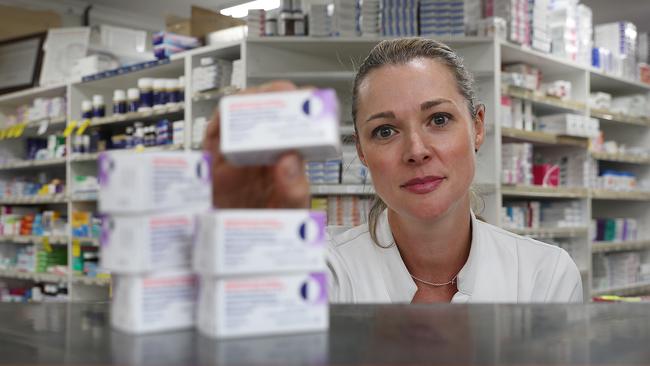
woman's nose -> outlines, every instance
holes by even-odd
[[[426,139],[421,132],[416,131],[409,133],[409,138],[405,142],[406,144],[403,159],[405,163],[418,165],[427,162],[431,160],[432,154],[431,147],[426,144]]]

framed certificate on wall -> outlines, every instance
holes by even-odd
[[[0,41],[0,94],[6,93],[36,86],[39,79],[43,54],[43,44],[46,34],[46,32],[12,39]]]

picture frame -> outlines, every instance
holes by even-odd
[[[43,58],[43,47],[47,32],[43,32],[0,41],[0,94],[3,94],[19,90],[33,87],[38,84]]]

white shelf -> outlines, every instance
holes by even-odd
[[[641,117],[631,116],[623,114],[617,113],[611,111],[599,109],[591,109],[589,114],[593,117],[604,121],[608,121],[616,123],[635,125],[645,127],[650,127],[650,118],[645,117]]]
[[[639,81],[624,78],[612,75],[606,74],[592,67],[589,67],[591,89],[593,92],[600,91],[616,94],[646,93],[650,91],[650,85],[638,82]]]
[[[528,228],[524,229],[504,228],[504,229],[519,235],[532,237],[539,238],[570,238],[581,237],[586,236],[589,231],[587,227],[574,227],[572,228],[542,228],[532,229]]]
[[[372,184],[362,185],[338,184],[312,184],[310,187],[310,191],[312,195],[372,195],[375,193]]]
[[[586,66],[572,61],[560,58],[555,56],[518,45],[505,41],[500,41],[501,49],[501,60],[503,64],[522,62],[533,65],[541,69],[544,75],[551,75],[572,73],[579,72],[584,72],[587,68]]]
[[[28,169],[33,168],[50,167],[54,167],[59,166],[64,167],[66,162],[66,158],[55,158],[57,159],[38,160],[18,161],[0,165],[0,171],[9,170]]]
[[[0,198],[0,205],[25,205],[52,204],[58,204],[67,202],[65,195],[61,194],[45,196],[28,196],[20,197],[4,198]]]
[[[592,152],[591,155],[594,159],[604,161],[616,162],[636,164],[650,164],[650,157],[644,156],[638,156],[627,154],[615,154],[600,152]]]
[[[624,251],[643,250],[650,249],[650,240],[637,240],[633,241],[609,242],[592,242],[592,253],[604,253],[611,252]]]
[[[650,282],[642,282],[640,283],[632,284],[624,286],[614,287],[603,289],[594,289],[591,295],[594,296],[612,295],[621,296],[628,296],[638,294],[650,294]]]
[[[502,94],[515,98],[531,101],[534,106],[541,107],[548,111],[561,112],[568,112],[585,113],[586,109],[586,105],[581,102],[569,100],[561,100],[561,99],[544,95],[542,93],[517,87],[513,86],[509,86],[507,87],[503,87]]]
[[[221,88],[217,90],[199,92],[195,93],[192,97],[192,102],[205,102],[203,101],[217,102],[224,96],[235,93],[239,90],[236,87],[230,86],[229,87]]]
[[[650,192],[645,192],[641,191],[635,192],[625,192],[602,190],[598,189],[594,189],[592,192],[592,199],[607,200],[646,201],[650,201]]]
[[[59,96],[64,96],[67,85],[65,84],[58,84],[50,86],[41,86],[6,94],[0,96],[0,104],[9,105],[14,105],[16,106],[26,104],[30,104],[32,100],[38,97]]]
[[[70,201],[73,202],[94,202],[98,200],[98,192],[88,192],[84,193],[75,193],[70,196]]]
[[[119,115],[114,115],[109,117],[97,118],[92,118],[90,126],[102,126],[121,123],[136,122],[136,121],[149,120],[160,118],[169,117],[182,113],[184,109],[182,106],[174,106],[172,107],[167,107],[144,112],[135,112]]]
[[[316,83],[339,83],[343,82],[352,84],[356,73],[351,71],[315,71],[313,72],[275,72],[251,74],[247,78],[254,80],[273,80],[277,79],[282,80],[290,80],[299,83],[307,83],[311,82]]]
[[[572,136],[559,135],[536,131],[529,131],[513,128],[501,127],[501,136],[506,140],[523,141],[532,143],[536,145],[549,145],[570,146],[574,146],[583,148],[587,148],[589,143],[587,138]]]
[[[90,286],[110,286],[111,284],[111,279],[109,278],[96,278],[84,276],[77,275],[73,275],[72,277],[72,281],[73,283],[85,285]]]
[[[9,278],[25,280],[30,280],[36,282],[46,282],[59,283],[67,281],[67,276],[63,275],[44,273],[40,273],[26,272],[10,269],[0,269],[0,278]]]
[[[183,145],[158,145],[160,146],[140,147],[129,149],[120,149],[108,150],[105,152],[133,152],[140,151],[144,152],[159,151],[177,151],[183,149]],[[97,152],[95,153],[77,153],[71,156],[71,161],[76,163],[81,162],[95,162],[98,158],[101,152]]]
[[[589,194],[589,190],[585,188],[577,187],[568,188],[564,187],[550,187],[536,186],[514,185],[501,185],[501,192],[503,196],[518,197],[545,198],[587,198]]]
[[[7,242],[21,244],[38,244],[42,243],[47,239],[48,243],[52,245],[66,245],[68,241],[68,236],[33,236],[11,235],[0,235],[0,242]]]

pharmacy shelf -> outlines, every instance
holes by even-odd
[[[642,164],[650,164],[650,157],[646,156],[639,156],[627,154],[617,154],[598,152],[592,152],[591,155],[594,159],[602,161],[619,162],[623,163]]]
[[[624,286],[607,288],[605,289],[598,289],[592,290],[591,296],[593,297],[597,296],[610,295],[623,296],[627,296],[639,294],[646,294],[650,293],[650,282],[642,282],[640,283],[632,284]]]
[[[192,97],[192,101],[196,103],[197,102],[206,102],[204,101],[216,102],[220,100],[224,96],[235,93],[239,90],[235,86],[230,86],[225,88],[221,88],[217,90],[200,92],[195,93]]]
[[[49,86],[42,86],[23,90],[11,93],[0,95],[0,105],[10,105],[17,106],[31,103],[33,99],[40,97],[64,96],[66,92],[67,84],[57,84]]]
[[[73,202],[94,202],[98,200],[98,193],[96,192],[87,192],[85,193],[75,193],[70,196],[70,201]]]
[[[65,167],[66,159],[65,157],[63,158],[59,158],[43,160],[37,160],[19,161],[3,164],[0,165],[0,171],[13,170],[26,169],[35,168],[58,167]]]
[[[63,204],[67,202],[65,194],[55,194],[57,195],[37,196],[28,196],[8,198],[0,198],[0,205],[28,205],[51,204]]]
[[[558,135],[536,131],[529,131],[513,128],[501,127],[501,134],[504,140],[509,140],[529,142],[538,145],[549,145],[572,146],[583,148],[587,148],[589,144],[588,138]]]
[[[548,198],[587,198],[589,194],[589,190],[581,187],[548,187],[538,186],[516,185],[501,185],[501,192],[503,196],[512,197]]]
[[[0,278],[10,278],[24,280],[30,280],[36,282],[53,282],[55,283],[66,282],[68,276],[56,274],[42,273],[37,273],[20,271],[12,269],[0,269]]]
[[[74,275],[71,279],[73,283],[85,285],[90,286],[110,286],[111,284],[111,279],[109,278],[99,278],[83,276],[78,275]]]
[[[92,118],[90,126],[104,126],[113,124],[130,123],[140,121],[146,121],[154,119],[175,117],[182,113],[184,109],[182,106],[174,106],[172,107],[168,107],[157,109],[152,109],[151,111],[135,112],[119,115],[114,115],[109,117],[97,118]]]
[[[62,127],[66,124],[67,120],[66,116],[59,116],[61,117],[46,118],[34,121],[31,121],[27,122],[26,128],[39,128],[43,123],[47,123],[48,124],[48,128],[51,127]]]
[[[291,37],[249,37],[246,43],[261,43],[277,45],[286,44],[294,46],[300,44],[307,46],[321,49],[333,46],[337,44],[375,44],[383,40],[390,39],[397,39],[402,37],[371,37],[367,36],[359,37],[351,37],[347,36],[337,37],[324,37],[302,36],[293,36]],[[494,38],[490,37],[474,36],[469,36],[465,37],[437,37],[436,40],[451,46],[456,45],[473,45],[494,42]]]
[[[619,200],[642,201],[650,201],[650,192],[641,191],[633,192],[623,192],[606,190],[598,189],[594,189],[592,192],[592,199],[603,200]]]
[[[171,145],[165,145],[146,147],[142,146],[130,149],[122,149],[108,150],[108,152],[141,152],[164,151],[177,151],[183,149],[183,145],[177,144]],[[94,153],[76,153],[72,155],[70,159],[72,163],[89,162],[96,162],[101,152],[96,152]]]
[[[622,241],[618,242],[596,241],[592,242],[592,253],[604,253],[611,252],[626,251],[641,250],[650,249],[650,240],[636,240],[634,241]]]
[[[524,236],[528,236],[536,238],[568,238],[583,237],[588,233],[589,229],[586,227],[573,227],[569,228],[540,228],[534,229],[528,228],[524,229],[506,228],[505,229],[513,233]]]
[[[310,187],[310,193],[313,195],[372,195],[375,193],[374,189],[371,184],[363,185],[339,184],[312,184]]]
[[[503,40],[499,41],[501,48],[501,60],[503,64],[523,62],[537,67],[541,69],[544,75],[558,75],[579,72],[585,72],[586,66],[572,61],[553,56],[553,55],[534,50],[530,48],[517,45]]]
[[[577,101],[567,100],[562,100],[558,98],[547,96],[535,91],[513,86],[510,86],[502,88],[502,94],[507,95],[514,98],[531,101],[535,107],[540,107],[537,109],[542,109],[541,107],[550,112],[571,112],[584,113],[586,109],[586,104]]]
[[[51,245],[67,245],[68,240],[68,236],[33,236],[11,235],[0,235],[0,242],[14,243],[19,244],[38,244],[43,243],[46,241]]]
[[[99,247],[100,245],[100,241],[98,238],[78,237],[73,236],[70,239],[71,242],[78,242],[80,245],[88,247]]]
[[[592,117],[600,119],[600,120],[626,124],[636,125],[644,127],[650,127],[650,118],[646,117],[642,117],[630,116],[625,114],[617,113],[608,110],[600,109],[591,109],[590,114]]]
[[[349,71],[315,71],[313,72],[276,72],[249,74],[247,78],[255,81],[278,80],[289,80],[298,83],[325,83],[329,84],[336,83],[352,83],[356,74],[355,72]]]
[[[650,84],[645,84],[638,81],[607,74],[589,66],[591,91],[594,92],[601,91],[616,94],[623,94],[646,93],[650,91]]]

